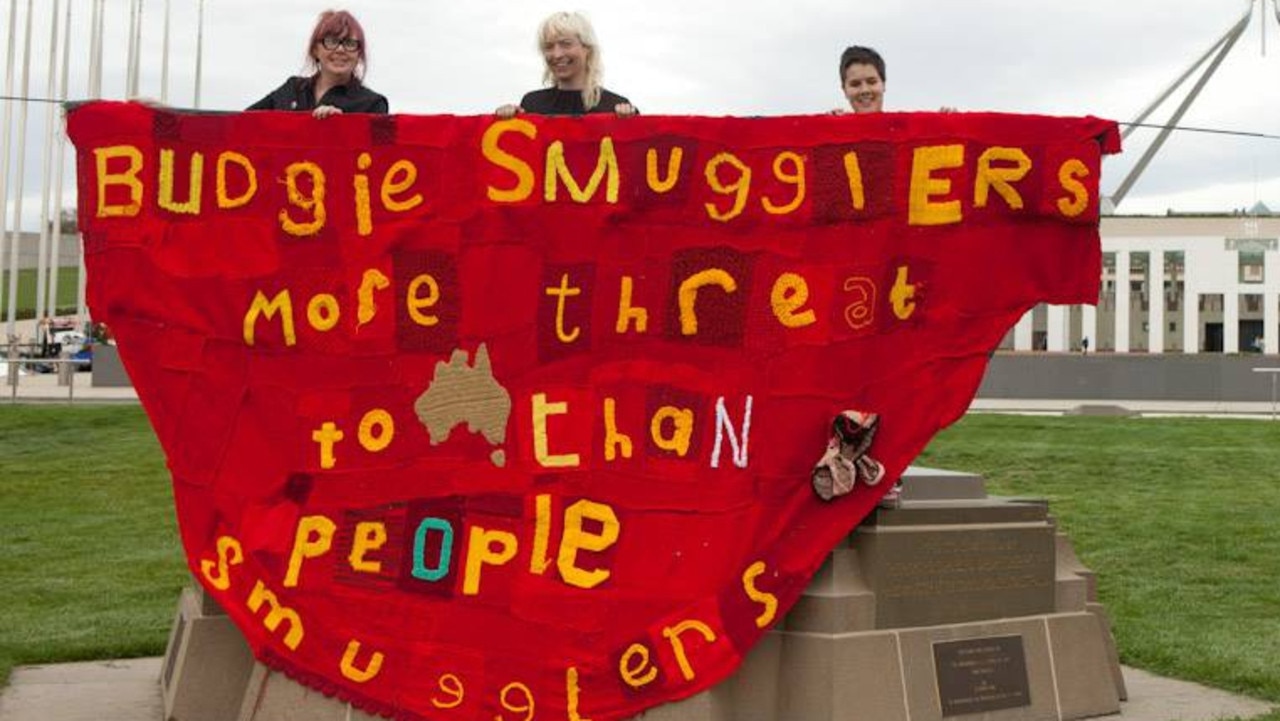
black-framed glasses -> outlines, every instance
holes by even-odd
[[[360,50],[362,43],[360,39],[349,37],[340,38],[336,36],[329,35],[321,38],[320,43],[326,50],[332,51],[341,48],[349,52],[356,52]]]

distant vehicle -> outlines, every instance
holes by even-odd
[[[69,351],[73,356],[85,349],[87,338],[84,333],[76,330],[62,330],[53,332],[52,337],[53,343],[59,345],[62,350]]]
[[[76,363],[74,369],[77,371],[88,371],[92,370],[93,343],[85,344],[77,351],[71,354],[70,359],[76,361],[83,361]]]

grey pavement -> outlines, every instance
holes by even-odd
[[[72,373],[64,384],[57,373],[28,373],[22,370],[18,370],[16,386],[8,374],[13,366],[0,357],[0,406],[11,402],[26,403],[136,403],[138,399],[136,390],[131,387],[93,387],[92,374],[87,372]]]
[[[162,659],[156,657],[133,660],[104,661],[18,667],[13,671],[8,686],[0,696],[0,718],[4,721],[163,721],[163,705],[159,682]]]
[[[1280,409],[1266,401],[1257,402],[1138,400],[1040,399],[1011,399],[975,398],[969,408],[970,412],[1000,413],[1048,414],[1057,415],[1071,413],[1102,415],[1135,414],[1146,416],[1196,416],[1270,419],[1280,416]],[[19,373],[16,387],[7,376],[9,364],[0,359],[0,405],[10,402],[99,403],[138,402],[137,391],[131,387],[94,387],[90,372],[73,373],[71,383],[60,381],[57,373]]]
[[[164,721],[159,679],[162,658],[88,662],[20,667],[15,670],[6,689],[0,695],[0,721]],[[1120,714],[1100,717],[1120,721],[1210,721],[1234,718],[1246,719],[1268,713],[1272,704],[1185,682],[1159,677],[1127,666],[1123,670],[1130,700],[1122,704]]]
[[[1135,414],[1147,417],[1168,416],[1188,416],[1267,419],[1280,417],[1279,409],[1267,402],[1171,401],[1137,400],[1041,399],[999,399],[977,398],[970,405],[969,412],[1061,415],[1074,413],[1097,415]],[[6,376],[7,364],[0,359],[0,407],[7,403],[137,403],[137,391],[131,387],[94,387],[90,372],[71,373],[73,380],[69,383],[60,382],[57,373],[20,373],[15,387]]]

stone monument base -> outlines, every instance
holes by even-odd
[[[1064,721],[1115,713],[1126,694],[1107,615],[1097,600],[1094,577],[1076,557],[1067,538],[1057,531],[1045,501],[988,498],[981,476],[914,468],[905,473],[902,500],[896,508],[878,508],[832,553],[786,618],[753,648],[736,674],[716,688],[640,715],[646,721],[938,721],[955,718],[988,721]],[[376,719],[253,662],[241,636],[211,600],[190,589],[183,594],[162,677],[166,716],[174,721],[224,720],[249,721],[339,721]]]
[[[1119,712],[1120,697],[1107,660],[1108,648],[1100,620],[1091,613],[1083,612],[940,626],[838,634],[780,631],[771,633],[756,646],[734,677],[712,690],[686,700],[653,709],[637,717],[646,721],[937,721],[947,718],[975,718],[1016,721],[1065,721]]]
[[[988,498],[981,476],[912,467],[905,476],[901,502],[895,508],[878,508],[833,552],[784,621],[753,648],[735,676],[712,690],[641,714],[644,721],[935,721],[952,718],[991,721],[1063,721],[1117,713],[1126,694],[1107,614],[1097,602],[1094,576],[1079,562],[1066,536],[1058,532],[1043,500]]]
[[[236,721],[380,721],[381,717],[365,713],[357,709],[348,707],[346,703],[298,683],[260,663],[254,663],[238,716],[230,717]]]
[[[172,721],[226,721],[234,718],[240,707],[254,662],[250,649],[239,631],[214,600],[197,584],[182,592],[168,643],[160,678],[165,718]]]

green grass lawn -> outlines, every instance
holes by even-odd
[[[16,315],[17,319],[30,319],[35,317],[35,301],[37,293],[37,274],[35,269],[20,269],[17,278],[17,290]],[[60,314],[71,314],[75,312],[77,304],[78,280],[78,269],[74,267],[60,267],[58,273],[58,288],[56,304]],[[0,317],[7,317],[9,271],[0,272]]]
[[[1100,599],[1109,608],[1124,663],[1280,703],[1280,460],[1280,423],[1201,419],[1144,419],[973,415],[941,434],[920,459],[920,464],[983,473],[993,494],[1045,496],[1083,561],[1098,574]],[[0,407],[0,680],[13,664],[161,654],[180,588],[187,578],[176,534],[168,476],[157,444],[139,407]]]
[[[168,475],[159,446],[139,406],[60,407],[0,405],[0,682],[7,678],[12,664],[150,655],[162,652],[179,591],[187,577],[177,534]]]
[[[1045,496],[1084,563],[1098,573],[1099,597],[1111,613],[1123,662],[1158,673],[1188,679],[1274,701],[1280,701],[1280,472],[1280,424],[1246,420],[1079,418],[971,415],[939,436],[921,457],[921,464],[983,473],[993,494]]]

